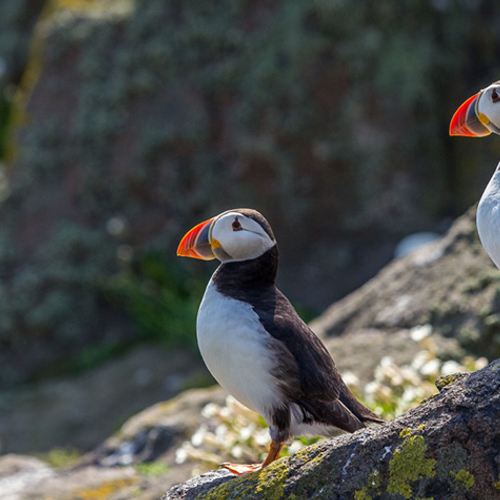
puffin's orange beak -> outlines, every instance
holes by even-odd
[[[211,260],[215,258],[211,245],[210,236],[211,225],[214,219],[212,218],[195,226],[183,237],[178,247],[177,252],[178,256],[188,257],[205,260]]]
[[[450,136],[456,136],[479,137],[487,136],[491,133],[489,129],[485,127],[481,121],[481,116],[478,114],[476,109],[477,101],[481,93],[481,91],[468,99],[457,109],[452,118],[449,132]]]

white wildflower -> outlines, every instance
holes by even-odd
[[[344,373],[343,372],[342,377],[347,386],[351,388],[359,386],[360,382],[359,378],[352,372],[348,371]]]
[[[210,404],[205,405],[201,412],[202,416],[206,418],[210,418],[215,416],[218,412],[219,410],[219,406],[213,403],[208,403]]]
[[[433,329],[432,325],[428,324],[427,324],[416,326],[410,329],[410,336],[413,341],[418,342],[419,342],[433,333]]]
[[[429,361],[422,366],[420,370],[420,373],[425,376],[433,376],[435,377],[439,375],[440,371],[441,363],[439,359],[435,358]]]
[[[432,357],[431,353],[427,352],[429,351],[422,350],[417,353],[413,359],[411,363],[411,367],[419,371],[425,363],[429,361]]]
[[[263,429],[254,435],[254,439],[256,444],[262,446],[267,446],[270,442],[271,441],[270,437],[269,432],[267,429]]]
[[[449,361],[444,362],[441,368],[441,374],[444,376],[459,372],[464,371],[464,367],[463,367],[457,362],[453,360],[449,360]]]
[[[226,436],[228,432],[228,428],[225,424],[221,424],[216,427],[215,431],[215,435],[218,442],[224,442]]]
[[[198,447],[202,444],[207,433],[208,428],[207,428],[206,424],[202,424],[196,431],[191,438],[191,442],[193,446]]]
[[[487,358],[483,357],[481,357],[477,359],[474,364],[475,364],[475,369],[478,370],[484,368],[488,365],[488,361]]]
[[[242,428],[239,433],[242,440],[244,440],[244,441],[250,438],[255,431],[255,425],[254,427],[253,423]]]
[[[186,442],[182,444],[182,446],[177,449],[175,453],[175,461],[177,464],[181,464],[185,462],[188,458],[188,453],[189,447],[190,449],[189,443]]]
[[[243,450],[241,446],[240,445],[236,445],[232,447],[231,452],[232,456],[236,458],[241,458],[243,455]]]

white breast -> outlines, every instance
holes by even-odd
[[[202,356],[209,370],[221,386],[243,405],[259,413],[268,421],[270,407],[279,402],[280,395],[276,379],[271,373],[273,366],[272,353],[269,348],[270,335],[264,329],[252,307],[247,303],[227,297],[219,293],[211,279],[207,287],[198,312],[197,321],[197,339]]]
[[[482,196],[478,206],[476,219],[479,236],[483,246],[496,266],[500,268],[500,163],[486,188]]]

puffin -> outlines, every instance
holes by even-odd
[[[500,81],[497,81],[469,98],[457,109],[452,118],[449,132],[451,136],[483,137],[493,133],[500,135]],[[480,199],[477,210],[476,219],[478,233],[482,244],[489,256],[496,266],[500,269],[500,162]]]
[[[229,210],[199,224],[186,233],[178,245],[177,255],[205,260],[219,259],[220,264],[210,279],[198,310],[196,327],[198,344],[204,362],[218,383],[242,405],[262,415],[270,429],[271,443],[269,452],[263,463],[246,465],[226,463],[221,465],[236,475],[248,473],[265,467],[278,458],[284,444],[294,436],[307,435],[331,437],[343,431],[352,433],[371,424],[380,424],[385,421],[358,401],[345,384],[328,351],[321,341],[299,316],[287,298],[275,285],[278,263],[278,247],[270,225],[263,215],[252,209],[243,208]]]

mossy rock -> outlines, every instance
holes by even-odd
[[[449,230],[442,238],[404,257],[394,260],[370,281],[342,300],[334,304],[311,324],[317,333],[326,337],[335,337],[361,331],[375,331],[382,332],[390,338],[399,331],[422,328],[427,328],[442,358],[459,358],[467,352],[493,359],[500,355],[500,344],[498,339],[499,325],[497,313],[500,307],[500,273],[481,246],[477,235],[475,219],[476,209],[472,206],[465,214],[457,219]]]
[[[417,408],[389,423],[330,440],[301,451],[294,456],[281,459],[267,468],[236,479],[226,472],[216,472],[196,478],[172,488],[162,500],[185,500],[211,498],[223,492],[225,498],[273,498],[308,498],[342,500],[409,499],[460,500],[466,498],[493,498],[497,497],[498,471],[496,444],[500,433],[495,424],[500,406],[500,378],[496,369],[500,364],[500,360],[477,372],[461,377],[451,386]],[[273,484],[269,491],[262,487],[266,484]],[[259,497],[254,493],[261,487]]]

